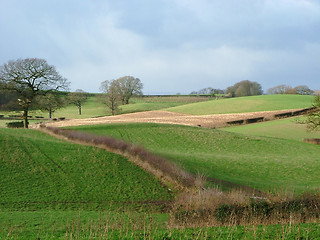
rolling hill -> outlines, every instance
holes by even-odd
[[[72,129],[102,135],[106,135],[114,137],[140,145],[157,154],[164,156],[178,164],[191,173],[204,175],[209,178],[215,178],[259,189],[263,191],[280,192],[286,190],[294,191],[300,194],[304,192],[319,190],[320,185],[317,179],[320,168],[320,149],[318,146],[292,140],[266,137],[251,136],[227,132],[220,130],[208,129],[184,126],[146,123],[133,123],[131,124],[112,124],[72,127]]]
[[[187,104],[188,105],[179,106],[165,109],[169,111],[187,114],[200,115],[220,114],[229,113],[240,113],[249,112],[266,111],[270,111],[288,109],[295,109],[311,107],[313,102],[314,98],[313,96],[305,95],[262,95],[260,96],[255,96],[232,98],[213,100],[204,102]]]

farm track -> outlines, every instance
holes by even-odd
[[[280,114],[302,110],[304,109],[288,109],[290,110],[266,111],[257,112],[241,113],[223,114],[205,115],[194,115],[184,114],[166,111],[150,111],[133,113],[113,116],[99,117],[95,118],[79,119],[74,119],[52,122],[46,123],[46,126],[55,127],[67,127],[71,126],[92,125],[96,124],[119,123],[129,123],[133,122],[138,123],[156,123],[173,124],[193,126],[199,126],[207,128],[216,128],[226,126],[228,122],[237,121],[247,119],[263,118],[266,119],[273,119],[275,115]]]

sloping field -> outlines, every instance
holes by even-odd
[[[129,113],[155,110],[159,110],[182,105],[198,102],[207,101],[211,99],[210,97],[200,96],[186,96],[178,95],[176,96],[152,96],[134,97],[130,99],[130,104],[120,106],[120,110],[119,114],[125,114]],[[106,105],[102,103],[101,99],[103,94],[96,94],[88,97],[87,101],[82,104],[82,113],[80,116],[78,113],[78,109],[74,104],[70,104],[60,109],[53,113],[53,118],[57,118],[64,117],[68,119],[74,119],[89,118],[103,116],[110,116],[111,112]],[[29,112],[29,115],[34,116],[41,116],[48,119],[49,115],[48,112],[43,112],[39,110]],[[17,115],[18,113],[14,111],[0,111],[0,115],[5,115],[6,118],[9,115]],[[20,114],[22,115],[22,111]]]
[[[171,194],[152,176],[133,164],[123,157],[97,148],[73,144],[64,141],[58,140],[39,131],[19,129],[0,129],[0,202],[0,209],[26,210],[45,209],[69,209],[102,210],[113,208],[120,208],[127,205],[141,206],[146,203],[171,200]]]
[[[250,112],[267,111],[271,111],[287,109],[293,109],[306,108],[311,107],[314,97],[305,95],[263,95],[259,96],[254,96],[233,98],[225,99],[213,100],[204,102],[188,104],[188,105],[179,106],[167,109],[166,110],[174,112],[187,114],[198,115],[218,114],[231,113],[241,113]]]
[[[130,100],[130,104],[120,106],[120,114],[125,114],[129,113],[147,111],[154,110],[158,110],[183,105],[196,102],[206,101],[210,98],[206,97],[177,96],[176,97],[172,96],[172,97],[163,96],[161,97],[135,97]],[[73,105],[69,105],[62,109],[58,110],[54,113],[54,117],[58,118],[61,117],[65,117],[69,119],[77,119],[111,115],[111,113],[107,106],[103,104],[100,98],[102,96],[97,94],[96,96],[89,97],[87,101],[83,104],[82,111],[82,115],[79,115],[77,107]],[[46,117],[49,114],[37,113]]]
[[[89,125],[101,124],[110,123],[130,123],[134,122],[139,123],[157,123],[174,124],[192,126],[199,126],[209,128],[221,127],[226,125],[230,121],[234,121],[246,119],[257,118],[273,118],[274,115],[288,112],[288,110],[280,110],[278,111],[271,111],[253,112],[243,113],[225,114],[203,115],[192,115],[177,113],[166,111],[154,111],[142,112],[127,114],[112,116],[101,117],[97,118],[79,119],[75,119],[53,122],[46,123],[47,126],[62,127],[74,126]]]
[[[298,120],[303,118],[300,117],[290,117],[292,118],[281,119],[272,121],[257,123],[246,125],[231,127],[223,128],[222,130],[230,132],[238,133],[257,136],[264,136],[301,141],[305,138],[320,138],[320,131],[316,132],[314,131],[308,132],[306,124],[299,123]]]
[[[319,190],[320,185],[319,180],[320,162],[320,150],[319,146],[313,145],[291,140],[262,137],[247,136],[218,130],[181,126],[157,124],[133,123],[135,124],[119,124],[97,125],[77,127],[72,128],[81,131],[90,132],[95,134],[111,136],[141,145],[153,152],[162,155],[179,164],[188,171],[195,174],[199,173],[209,177],[216,178],[239,184],[256,188],[263,191],[279,191],[286,190],[300,192]]]

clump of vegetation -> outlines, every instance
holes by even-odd
[[[295,87],[291,87],[290,85],[286,85],[282,84],[268,89],[267,92],[269,94],[290,94],[307,95],[311,95],[313,92],[308,86],[304,85],[300,85]]]
[[[19,121],[17,122],[10,122],[6,123],[6,126],[9,128],[23,128],[24,126],[24,125],[23,121]]]
[[[314,111],[311,112],[307,117],[306,122],[308,125],[309,130],[313,130],[315,131],[320,130],[320,95],[318,95],[317,97],[316,95],[313,106],[315,107]]]
[[[252,82],[248,80],[243,80],[231,86],[226,89],[226,96],[235,97],[252,96],[257,95],[261,95],[263,94],[262,87],[259,83],[255,82]]]
[[[201,190],[185,192],[178,197],[174,203],[171,212],[170,224],[174,227],[182,226],[187,227],[199,227],[223,225],[233,226],[247,224],[266,224],[303,223],[320,219],[320,199],[318,194],[306,194],[299,196],[291,196],[269,195],[268,197],[254,196],[249,196],[246,192],[235,190],[224,192],[218,189],[209,189],[207,190]]]
[[[114,115],[118,113],[120,104],[125,105],[129,104],[129,100],[134,96],[142,96],[142,91],[143,85],[139,78],[135,78],[131,76],[125,76],[112,81],[107,80],[101,83],[100,90],[105,93],[102,97],[102,102],[107,105],[107,107],[111,110],[111,114]]]

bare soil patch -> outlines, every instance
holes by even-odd
[[[214,128],[226,126],[227,122],[250,119],[259,118],[263,118],[267,120],[273,119],[275,115],[284,113],[289,112],[293,112],[302,109],[289,109],[291,110],[268,111],[255,112],[243,113],[223,114],[205,115],[192,115],[177,113],[166,111],[150,111],[111,116],[82,119],[74,119],[52,122],[47,123],[46,126],[59,127],[77,126],[86,125],[102,124],[111,123],[129,123],[133,122],[140,123],[158,123],[173,124],[193,126],[199,126],[209,128]]]

